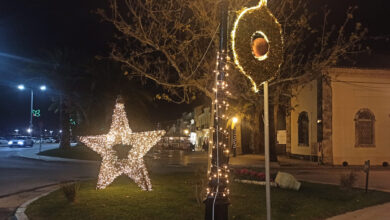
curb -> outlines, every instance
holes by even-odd
[[[26,214],[25,215],[25,210],[26,210],[28,205],[42,197],[43,197],[59,189],[59,188],[58,184],[55,188],[38,196],[34,198],[29,200],[18,207],[15,212],[14,216],[16,220],[28,220],[28,218]]]
[[[28,218],[26,214],[25,215],[25,210],[26,210],[28,205],[29,205],[33,202],[53,192],[59,189],[61,184],[70,182],[85,181],[91,179],[89,178],[87,179],[75,179],[57,183],[45,186],[32,189],[33,190],[41,189],[51,187],[53,187],[54,188],[33,198],[29,200],[22,204],[15,210],[14,219],[19,220],[28,220]]]

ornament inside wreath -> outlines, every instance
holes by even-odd
[[[260,0],[259,4],[254,7],[248,8],[238,11],[237,18],[235,21],[232,33],[232,48],[234,60],[235,63],[239,69],[250,81],[256,93],[260,84],[272,78],[279,72],[280,66],[283,60],[283,41],[281,25],[267,7],[267,0]]]

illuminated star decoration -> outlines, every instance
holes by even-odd
[[[124,174],[131,178],[142,190],[152,191],[152,187],[151,182],[148,176],[148,173],[143,160],[143,156],[158,142],[165,133],[164,130],[133,133],[129,126],[124,104],[121,100],[118,99],[114,109],[111,126],[108,134],[93,136],[83,136],[79,138],[81,142],[94,151],[101,155],[102,159],[97,185],[97,189],[103,189],[115,180],[114,179],[122,174]],[[117,144],[132,145],[132,148],[129,152],[127,158],[123,159],[119,159],[116,152],[113,148]]]

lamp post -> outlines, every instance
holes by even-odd
[[[30,117],[29,126],[28,130],[27,130],[31,137],[33,133],[33,105],[34,93],[33,88],[29,88],[30,90]],[[20,90],[24,90],[27,88],[22,84],[21,84],[16,87]],[[42,91],[44,91],[48,88],[44,85],[42,85],[38,88]]]

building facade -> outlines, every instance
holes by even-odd
[[[293,97],[291,101],[292,110],[287,119],[287,136],[286,150],[289,155],[317,159],[327,164],[341,165],[346,163],[350,165],[362,165],[367,159],[374,165],[382,165],[390,162],[390,69],[331,68],[320,80],[315,80],[303,86],[298,86],[292,90]]]

